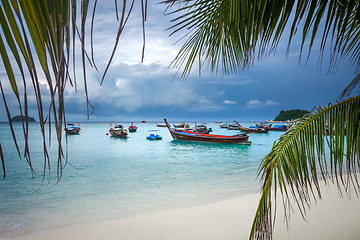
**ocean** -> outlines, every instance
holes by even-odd
[[[190,207],[215,202],[258,192],[261,186],[260,180],[257,178],[258,168],[262,159],[270,150],[275,140],[281,136],[282,132],[270,132],[266,134],[249,134],[250,146],[245,145],[191,142],[173,140],[167,128],[157,127],[155,123],[133,123],[138,127],[137,132],[128,133],[129,138],[125,139],[114,138],[108,135],[109,123],[87,123],[81,123],[81,134],[68,136],[67,145],[68,163],[63,171],[61,180],[57,182],[57,144],[55,130],[51,131],[51,142],[47,136],[46,141],[49,148],[51,170],[43,177],[44,156],[43,151],[43,141],[38,123],[29,123],[29,132],[31,159],[37,175],[34,180],[25,158],[19,159],[8,124],[0,122],[0,140],[5,158],[6,178],[0,180],[0,239],[7,239],[68,226],[119,219],[146,212],[151,212],[166,209]],[[218,124],[208,122],[207,126],[212,128],[214,134],[231,135],[239,133],[239,131],[220,128]],[[15,123],[14,128],[22,156],[24,147],[21,123]],[[149,130],[158,130],[162,140],[152,141],[146,139]],[[240,124],[246,127],[254,124],[245,122]],[[118,123],[127,128],[131,123]],[[195,123],[188,123],[193,127]]]

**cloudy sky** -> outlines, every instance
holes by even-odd
[[[338,96],[354,77],[353,69],[340,64],[335,74],[327,74],[327,61],[329,53],[325,53],[322,68],[318,67],[318,52],[314,49],[307,66],[303,60],[299,66],[299,52],[296,39],[293,43],[289,54],[286,59],[287,38],[283,40],[279,46],[275,56],[258,63],[237,75],[229,76],[215,75],[203,68],[200,78],[196,66],[186,80],[175,75],[176,70],[168,68],[181,46],[181,42],[175,44],[182,34],[169,37],[170,31],[165,31],[170,25],[171,17],[163,16],[165,5],[155,5],[156,1],[149,1],[148,10],[148,19],[146,23],[146,41],[144,62],[141,64],[142,39],[141,14],[138,1],[120,40],[115,56],[102,85],[100,85],[102,76],[114,45],[118,24],[114,10],[114,0],[101,0],[96,12],[94,32],[94,56],[99,72],[89,66],[87,68],[87,83],[90,102],[94,107],[94,114],[90,117],[90,121],[161,121],[165,117],[172,121],[230,121],[234,119],[241,121],[262,121],[275,118],[281,110],[301,109],[310,110],[315,106],[326,105],[330,102],[335,102]],[[77,55],[77,93],[68,83],[65,94],[67,121],[86,121],[86,103],[80,54]],[[17,103],[11,99],[12,94],[7,85],[3,84],[11,111],[12,115],[18,115]],[[30,97],[30,115],[38,119],[35,99]],[[7,121],[2,101],[0,106],[0,121]],[[4,67],[1,62],[0,69],[0,77],[6,79]],[[46,96],[46,88],[44,84],[44,93]],[[89,42],[87,48],[90,54]]]

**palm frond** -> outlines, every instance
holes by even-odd
[[[2,150],[1,143],[0,144],[0,156],[2,165],[3,173],[3,178],[4,180],[6,176],[5,163],[4,158]]]
[[[50,162],[47,148],[51,138],[51,124],[55,125],[55,132],[58,144],[58,150],[57,179],[61,178],[63,169],[67,162],[62,145],[63,123],[66,122],[64,104],[64,92],[67,81],[76,89],[75,64],[75,42],[80,40],[83,66],[83,75],[85,86],[85,93],[88,106],[92,108],[87,93],[85,62],[89,62],[90,66],[95,66],[94,59],[90,60],[84,45],[85,37],[86,22],[90,0],[84,0],[80,1],[81,8],[77,7],[77,1],[71,0],[60,1],[56,0],[1,0],[0,11],[0,22],[2,30],[0,37],[0,52],[8,77],[8,81],[19,104],[19,109],[22,116],[24,107],[25,122],[23,120],[23,131],[25,144],[24,155],[33,172],[30,157],[30,151],[28,145],[28,125],[27,120],[28,116],[27,91],[28,85],[32,86],[36,98],[39,121],[43,139],[44,159],[44,167],[43,178],[47,170],[50,174]],[[39,72],[37,65],[41,66],[40,70],[45,77],[50,97],[50,104],[45,107],[42,98],[44,93],[40,91]],[[21,102],[19,87],[21,84],[15,77],[14,71],[20,71],[22,79],[23,97]],[[70,55],[73,51],[73,68],[74,74],[69,73]],[[5,178],[5,166],[6,158],[0,149],[3,170]],[[132,11],[132,7],[127,10],[123,8],[120,12],[128,17]],[[147,4],[142,4],[143,20],[145,22]],[[11,130],[12,128],[10,110],[6,108]],[[76,18],[79,10],[80,18],[80,34]],[[117,37],[119,37],[127,21],[123,21]],[[6,107],[6,101],[2,87],[1,88],[4,103]],[[13,132],[14,143],[17,147],[16,137]],[[49,131],[45,129],[45,124],[49,124]],[[95,0],[93,13],[97,5]],[[88,109],[88,118],[91,114]],[[15,61],[9,61],[13,57]],[[50,138],[46,141],[46,136]],[[128,1],[124,0],[124,4]],[[103,78],[105,77],[106,69]]]
[[[237,26],[242,24],[241,16],[236,10],[240,8],[242,1],[207,1],[201,0],[195,1],[190,5],[188,1],[184,1],[185,5],[178,10],[173,12],[174,14],[183,11],[187,13],[171,21],[176,22],[171,28],[174,34],[183,30],[188,30],[192,33],[189,38],[180,50],[178,54],[170,65],[177,68],[185,67],[181,77],[187,77],[193,65],[197,59],[201,59],[200,67],[205,62],[209,64],[211,69],[216,72],[221,68],[226,74],[236,73],[238,68],[243,69],[243,63],[247,61],[245,55],[246,47],[245,42],[251,40],[245,38],[246,36],[237,31]],[[177,1],[162,2],[171,5]]]
[[[294,125],[275,142],[271,151],[262,161],[259,171],[263,183],[260,201],[256,212],[251,231],[250,239],[272,239],[272,232],[276,215],[272,211],[273,206],[276,205],[276,198],[279,192],[283,199],[285,214],[288,221],[289,215],[287,209],[292,206],[290,199],[294,199],[300,212],[304,218],[312,197],[316,199],[321,198],[319,183],[321,179],[326,182],[335,180],[339,190],[343,188],[345,192],[350,191],[350,186],[358,194],[360,190],[360,186],[354,173],[360,171],[360,95],[332,105],[316,108]]]
[[[360,73],[356,75],[356,76],[351,82],[343,91],[339,96],[339,98],[340,100],[345,98],[349,96],[353,93],[357,94],[358,96],[360,93]]]
[[[177,15],[173,20],[174,24],[168,29],[173,31],[170,35],[184,31],[188,38],[170,66],[182,72],[182,77],[187,78],[197,59],[201,60],[199,67],[205,63],[209,63],[211,72],[217,73],[220,68],[224,74],[233,74],[249,67],[257,60],[261,60],[270,56],[276,49],[287,25],[291,25],[288,50],[296,33],[302,32],[302,37],[300,45],[300,61],[308,39],[310,39],[308,47],[308,60],[316,38],[320,35],[321,39],[319,61],[321,63],[326,46],[330,45],[331,51],[331,56],[329,64],[329,72],[333,72],[341,59],[350,58],[349,64],[359,70],[359,44],[358,37],[360,29],[357,15],[360,3],[356,0],[344,1],[332,0],[328,1],[316,0],[309,1],[305,0],[296,1],[292,0],[271,1],[267,0],[253,1],[247,0],[243,1],[231,0],[227,1],[219,0],[169,0],[161,2],[167,5],[167,13]],[[176,6],[176,10],[170,11]]]

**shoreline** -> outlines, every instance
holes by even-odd
[[[115,239],[132,240],[189,239],[199,240],[201,239],[212,240],[224,239],[228,240],[248,239],[253,219],[257,206],[261,194],[251,194],[213,203],[192,207],[163,210],[155,212],[143,213],[133,216],[116,220],[79,225],[46,231],[35,234],[13,238],[19,240],[37,240],[78,239],[97,240],[104,239],[111,240]],[[360,200],[354,193],[349,201],[346,195],[340,199],[336,186],[331,184],[326,186],[322,182],[321,187],[322,200],[311,201],[311,210],[307,210],[306,221],[302,218],[295,205],[293,205],[295,211],[290,213],[289,230],[284,222],[283,206],[278,202],[276,222],[273,236],[273,240],[332,239],[357,239],[360,234],[358,224],[360,220]]]

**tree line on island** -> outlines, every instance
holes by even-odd
[[[310,112],[306,110],[295,109],[293,110],[285,110],[287,111],[281,110],[279,114],[274,120],[275,121],[289,121],[302,118],[305,115],[310,113]]]
[[[13,122],[19,122],[26,121],[26,116],[22,115],[18,115],[11,118],[12,123]],[[28,122],[36,122],[35,118],[28,116]]]

